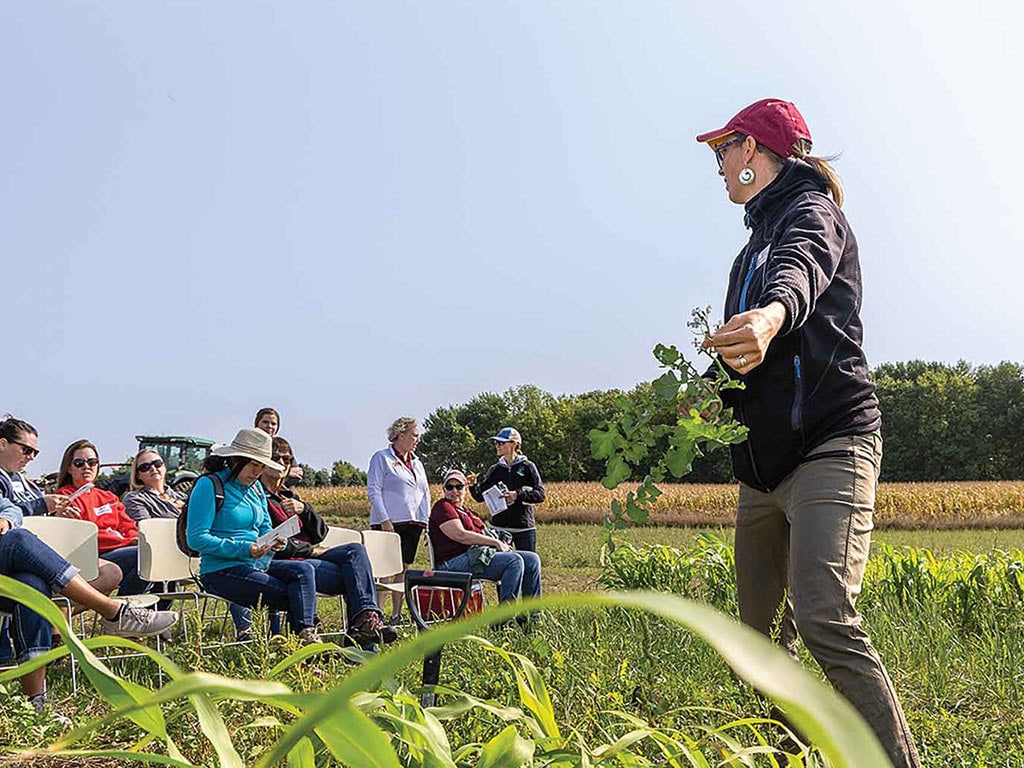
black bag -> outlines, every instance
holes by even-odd
[[[179,549],[182,553],[190,557],[199,557],[200,553],[192,548],[187,542],[187,516],[189,503],[198,483],[198,478],[177,519],[176,532],[176,542]],[[218,475],[211,473],[201,476],[210,478],[213,485],[215,498],[215,513],[221,511],[225,498],[223,483]]]

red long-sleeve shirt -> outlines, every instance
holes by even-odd
[[[107,491],[94,487],[73,501],[71,506],[79,512],[79,519],[91,521],[98,526],[98,551],[102,553],[125,546],[136,544],[138,537],[136,522],[128,516],[122,503],[117,496]],[[75,488],[69,484],[60,488],[57,493],[68,496],[74,493]]]

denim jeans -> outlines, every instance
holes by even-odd
[[[251,628],[252,622],[251,612],[249,608],[235,603],[229,603],[229,610],[236,633],[241,633],[246,632]],[[275,611],[270,611],[268,618],[269,631],[271,635],[277,635],[281,634],[281,625],[279,613]]]
[[[763,493],[741,483],[736,527],[735,556],[740,620],[769,636],[781,607],[780,643],[794,656],[797,633],[836,689],[849,700],[875,732],[896,768],[917,768],[921,763],[892,683],[862,624],[856,605],[869,552],[876,488],[883,443],[878,433],[832,439],[812,450],[804,462],[771,493]]]
[[[319,593],[330,595],[344,595],[346,603],[349,623],[365,610],[379,610],[376,600],[376,594],[371,566],[364,546],[358,542],[336,546],[321,554],[319,558],[306,560],[315,570],[316,589]]]
[[[536,540],[537,532],[535,528],[519,531],[506,531],[512,536],[514,548],[518,551],[523,551],[536,552]]]
[[[123,577],[118,590],[118,595],[122,596],[137,595],[143,594],[152,588],[152,584],[139,578],[138,571],[138,545],[130,545],[106,551],[100,554],[100,559],[115,563],[121,569]]]
[[[14,652],[11,640],[9,628],[9,619],[5,616],[0,623],[0,666],[4,666],[9,664],[14,661]]]
[[[23,583],[49,597],[52,590],[58,591],[64,588],[79,571],[29,531],[20,528],[10,530],[0,537],[0,573]],[[4,598],[0,602],[0,611],[11,613],[10,630],[17,664],[51,650],[52,626],[40,616],[14,601]]]
[[[315,574],[312,565],[304,561],[272,560],[267,571],[257,570],[247,565],[239,565],[201,575],[201,582],[206,590],[241,606],[254,607],[261,603],[273,611],[287,611],[290,624],[295,632],[314,626],[316,606]]]
[[[539,596],[541,592],[541,564],[539,556],[530,551],[496,552],[487,568],[480,572],[475,572],[473,576],[487,580],[499,582],[498,593],[500,602],[515,600],[521,596],[528,597]],[[471,572],[468,554],[464,553],[444,562],[437,570]]]

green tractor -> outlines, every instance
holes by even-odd
[[[149,449],[159,453],[166,467],[166,482],[168,486],[187,496],[201,472],[203,465],[215,442],[208,439],[186,436],[137,435],[138,450]],[[100,485],[120,497],[130,488],[129,465],[109,465],[117,467],[112,476]]]

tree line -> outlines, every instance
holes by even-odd
[[[884,447],[882,479],[892,481],[1024,480],[1024,366],[1007,362],[992,366],[913,361],[879,365],[872,373],[882,408]],[[495,461],[494,445],[487,439],[504,426],[514,426],[524,435],[524,452],[536,463],[547,481],[598,481],[604,474],[603,462],[591,458],[589,432],[615,414],[617,397],[638,398],[649,396],[651,383],[640,383],[630,391],[609,390],[555,396],[529,384],[515,387],[500,394],[482,393],[464,404],[438,407],[425,419],[423,438],[417,451],[435,482],[446,468],[456,467],[480,473]],[[717,452],[696,461],[688,482],[733,482],[727,451]],[[659,417],[670,420],[674,415],[667,412]]]

